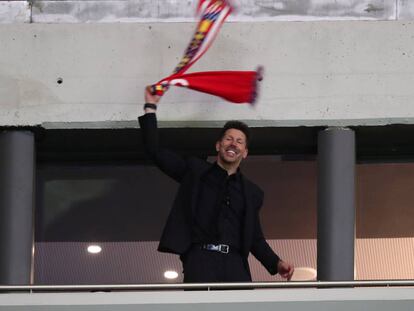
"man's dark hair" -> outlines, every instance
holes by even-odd
[[[251,135],[250,132],[248,125],[243,122],[236,120],[230,120],[232,121],[227,121],[223,127],[220,131],[217,141],[221,141],[225,134],[227,130],[232,129],[241,130],[239,131],[243,132],[246,137],[246,148],[249,144]]]

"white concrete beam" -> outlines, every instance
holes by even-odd
[[[414,77],[414,23],[406,22],[298,22],[232,23],[226,24],[212,47],[190,71],[219,70],[253,70],[259,63],[265,66],[265,78],[261,85],[261,93],[256,107],[229,104],[215,97],[183,89],[173,88],[166,94],[159,111],[160,121],[175,123],[179,126],[215,124],[220,121],[234,118],[245,120],[257,126],[302,125],[355,125],[399,123],[414,123],[414,91],[412,84]],[[195,27],[187,23],[153,23],[149,24],[55,24],[5,25],[0,28],[0,125],[30,125],[47,123],[68,126],[75,124],[88,127],[134,126],[137,114],[141,112],[144,86],[157,81],[171,72],[181,57]]]
[[[271,311],[275,310],[296,311],[302,310],[313,311],[329,311],[333,309],[340,311],[354,310],[379,311],[403,311],[412,310],[414,306],[413,288],[362,288],[299,289],[237,290],[185,291],[168,291],[106,292],[80,293],[76,292],[62,293],[7,293],[0,295],[0,309],[5,311],[26,310],[34,311],[47,310],[66,311],[70,310],[75,311],[115,310],[126,311],[140,310],[147,311],[161,310],[186,311],[197,309],[208,311],[212,310],[243,311],[256,310]]]
[[[400,20],[414,20],[414,2],[411,0],[398,0],[398,14],[397,18]]]
[[[197,1],[187,0],[110,0],[106,1],[98,0],[81,1],[71,0],[60,0],[56,1],[42,0],[33,0],[33,22],[42,23],[79,23],[92,22],[96,23],[115,22],[141,22],[160,21],[164,22],[179,21],[193,21],[195,9]],[[396,0],[340,0],[336,1],[326,0],[239,0],[235,2],[236,12],[230,17],[230,21],[291,21],[316,20],[395,20],[397,11]]]
[[[9,23],[26,23],[30,22],[31,10],[30,4],[26,1],[0,1],[0,24]]]

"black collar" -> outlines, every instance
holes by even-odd
[[[232,178],[233,178],[238,181],[242,180],[241,179],[241,171],[239,166],[234,174],[228,175],[228,174],[227,170],[226,170],[219,165],[218,165],[217,161],[213,163],[212,170],[219,172],[221,174],[225,175],[225,177]]]

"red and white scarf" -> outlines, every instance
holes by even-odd
[[[157,95],[162,96],[170,85],[184,87],[221,97],[233,103],[254,103],[257,96],[257,81],[262,79],[262,75],[261,70],[255,71],[217,71],[199,72],[186,74],[186,72],[195,62],[201,58],[211,45],[216,37],[222,25],[233,9],[231,5],[225,0],[200,0],[198,6],[197,11],[201,17],[194,34],[181,60],[171,75],[161,80],[152,86],[153,93]]]

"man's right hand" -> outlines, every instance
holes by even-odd
[[[158,103],[161,97],[157,95],[152,94],[152,86],[147,86],[145,89],[145,103],[155,104],[159,104]]]
[[[145,114],[150,113],[156,113],[156,111],[157,105],[161,97],[161,96],[153,94],[152,91],[152,86],[147,86],[145,89],[145,104],[152,104],[150,105],[144,105],[144,110]],[[149,107],[147,106],[151,106],[152,105],[156,107]]]

